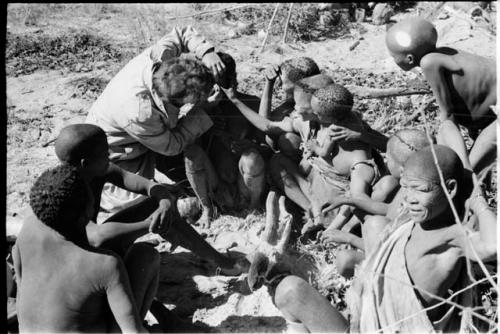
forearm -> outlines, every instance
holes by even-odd
[[[258,114],[238,99],[233,99],[232,102],[239,110],[247,120],[251,123],[258,129],[263,132],[267,134],[279,134],[285,132],[277,127],[273,127],[271,121],[262,116]]]
[[[442,122],[440,129],[440,133],[438,137],[441,145],[443,144],[449,147],[455,151],[461,160],[464,165],[464,168],[472,170],[468,155],[467,149],[463,138],[457,125],[450,119],[447,119]]]
[[[361,135],[361,141],[371,145],[377,149],[383,152],[385,152],[387,147],[388,137],[387,137],[383,134],[377,131],[370,128],[368,129],[364,129]]]
[[[149,232],[150,221],[147,219],[139,222],[120,222],[108,221],[102,224],[89,223],[86,228],[89,243],[95,247],[100,247],[109,248],[117,242],[126,235],[129,236],[133,236],[137,238]]]
[[[350,235],[348,239],[348,243],[354,247],[361,250],[364,250],[364,243],[363,239],[351,233],[349,233]]]
[[[266,80],[266,84],[262,95],[259,107],[259,115],[267,119],[269,119],[271,107],[272,98],[272,94],[274,83],[274,81]]]
[[[359,196],[354,198],[349,198],[346,204],[351,205],[368,213],[372,215],[378,215],[385,216],[388,210],[389,204],[372,200],[373,199],[360,198]]]

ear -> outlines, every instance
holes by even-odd
[[[447,190],[451,198],[454,198],[457,192],[457,181],[454,179],[449,179],[445,181],[445,182]]]
[[[406,54],[406,59],[408,64],[411,65],[415,65],[415,59],[414,55],[410,54],[408,54],[407,56]]]
[[[83,157],[80,161],[80,167],[82,168],[86,168],[88,165],[88,160],[84,158]]]

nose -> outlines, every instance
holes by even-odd
[[[418,201],[414,193],[410,190],[406,189],[404,192],[404,197],[403,197],[405,201],[409,204],[417,204],[418,202]]]

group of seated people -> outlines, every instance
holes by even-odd
[[[398,22],[387,31],[386,42],[389,52],[401,70],[421,67],[439,106],[442,123],[435,142],[424,130],[402,129],[387,136],[371,128],[353,108],[354,94],[323,72],[310,57],[292,58],[264,69],[265,83],[261,98],[238,91],[235,59],[226,53],[219,52],[191,27],[177,28],[133,59],[114,77],[91,108],[85,124],[72,124],[62,129],[54,146],[60,165],[41,173],[30,191],[31,217],[25,221],[12,252],[15,271],[17,314],[20,332],[56,331],[67,332],[145,332],[143,320],[148,310],[160,321],[165,312],[155,299],[159,278],[160,256],[151,244],[135,241],[148,232],[157,233],[173,245],[179,245],[216,264],[224,275],[238,275],[248,270],[248,260],[219,253],[178,213],[177,200],[188,195],[195,196],[201,209],[198,229],[209,228],[217,210],[227,211],[261,207],[271,188],[282,193],[304,213],[302,233],[326,242],[351,244],[352,249],[337,252],[337,270],[346,277],[355,277],[347,297],[349,320],[337,310],[303,278],[289,275],[276,286],[273,300],[291,327],[302,332],[357,332],[390,331],[410,332],[459,331],[461,311],[472,302],[463,294],[455,294],[469,283],[467,261],[490,261],[496,259],[496,216],[484,198],[478,183],[496,158],[496,61],[446,47],[436,47],[437,33],[432,23],[417,17]],[[278,108],[271,108],[275,81],[280,80],[285,99]],[[465,126],[475,142],[469,151],[457,125]],[[157,171],[167,175],[175,184],[155,182]],[[461,224],[465,216],[475,220],[474,228]],[[188,51],[195,53],[200,60],[178,56]],[[360,226],[361,233],[350,233]]]

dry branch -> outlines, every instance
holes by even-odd
[[[292,10],[294,3],[290,3],[289,10],[289,12],[286,20],[284,33],[282,43],[285,44],[286,42],[286,38],[287,36],[289,23],[292,12]]]
[[[426,111],[424,110],[428,108],[427,107],[435,101],[435,98],[432,98],[426,102],[422,103],[423,104],[404,121],[403,126],[406,126],[417,118],[423,113]]]
[[[177,16],[169,17],[165,18],[165,20],[169,20],[178,19],[188,18],[197,16],[210,14],[222,11],[228,11],[247,7],[254,6],[258,6],[261,4],[255,3],[251,4],[249,4],[222,8],[210,10],[189,15],[181,16]]]
[[[280,4],[279,1],[276,5],[275,9],[269,23],[264,40],[263,41],[260,51],[262,53],[265,45],[273,22],[278,10]]]
[[[389,97],[411,95],[418,95],[431,94],[431,91],[426,89],[421,89],[399,88],[389,88],[385,89],[371,88],[353,85],[346,85],[346,88],[350,90],[353,94],[362,99],[379,98],[384,98]]]

